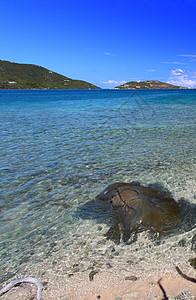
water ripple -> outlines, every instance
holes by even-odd
[[[196,91],[141,91],[140,94],[126,91],[19,91],[5,92],[0,91],[0,122],[1,126],[0,147],[0,258],[1,280],[6,280],[22,270],[25,263],[32,263],[45,259],[54,249],[58,252],[64,247],[69,254],[69,245],[74,244],[72,251],[77,249],[78,257],[82,256],[83,250],[80,246],[85,235],[88,231],[90,238],[95,240],[97,235],[97,225],[95,220],[88,223],[80,218],[76,213],[78,207],[91,200],[107,185],[116,181],[139,181],[145,185],[160,182],[173,193],[177,199],[183,197],[192,203],[196,203],[195,190],[195,154],[196,126],[195,119]],[[187,249],[191,250],[191,243],[187,241]],[[93,249],[88,250],[96,256]],[[190,240],[187,233],[185,239]]]

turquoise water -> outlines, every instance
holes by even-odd
[[[87,268],[89,262],[99,258],[100,252],[95,250],[95,241],[103,238],[108,225],[104,218],[99,220],[89,217],[90,212],[85,211],[82,216],[78,213],[78,208],[91,200],[108,185],[117,181],[139,181],[145,185],[158,183],[171,191],[176,200],[183,197],[192,204],[196,204],[195,180],[196,176],[195,158],[196,148],[196,90],[173,90],[169,91],[159,90],[140,91],[100,90],[86,90],[50,91],[0,91],[0,259],[0,282],[24,272],[24,266],[42,262],[55,253],[57,257],[63,251],[74,256],[75,261],[67,260],[67,269],[78,260],[84,258],[83,268]],[[186,245],[186,250],[179,249],[178,259],[186,259],[184,250],[190,257],[194,251],[191,242],[193,237],[196,233],[195,228],[182,234]],[[118,254],[118,261],[122,261],[124,253],[130,252],[128,246],[121,245],[122,254]],[[104,249],[108,250],[111,245],[111,241],[105,241]],[[88,244],[89,258],[85,253]],[[105,264],[110,259],[105,256]],[[167,249],[166,241],[163,248]]]

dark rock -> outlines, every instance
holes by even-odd
[[[108,263],[105,265],[109,268],[112,268],[112,265],[109,263]]]
[[[136,276],[129,276],[124,278],[126,279],[124,280],[135,281],[138,279]]]
[[[178,244],[179,246],[184,247],[186,243],[186,241],[187,240],[183,239],[179,241]]]
[[[195,234],[191,241],[192,244],[191,249],[192,250],[196,252],[196,234]]]
[[[114,225],[113,224],[106,234],[107,238],[111,239],[118,243],[122,238],[126,243],[132,235],[133,243],[137,238],[137,233],[147,229],[153,233],[166,234],[182,225],[184,218],[188,216],[190,209],[184,199],[178,202],[174,199],[169,191],[165,190],[158,190],[152,187],[147,187],[143,186],[138,183],[116,183],[109,186],[101,193],[96,198],[96,203],[101,203],[107,207],[110,205],[114,212],[114,216],[117,221]],[[196,238],[191,241],[194,248]],[[181,244],[185,243],[181,240]]]
[[[109,227],[111,228],[107,231],[106,235],[107,239],[110,239],[117,243],[121,242],[120,241],[120,236],[121,238],[119,227],[117,223],[116,225]]]
[[[195,270],[196,268],[196,256],[195,258],[189,259],[190,264]]]
[[[96,270],[94,270],[90,272],[89,275],[89,280],[92,281],[93,281],[94,277],[94,275],[98,273],[98,271]]]
[[[130,265],[136,263],[132,260],[128,260],[127,263],[130,264]]]
[[[115,252],[116,251],[114,247],[112,246],[111,245],[110,250],[111,252]]]

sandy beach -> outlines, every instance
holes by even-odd
[[[42,276],[42,281],[44,285],[44,289],[42,293],[44,300],[94,300],[98,299],[109,300],[147,299],[165,299],[163,293],[157,282],[161,279],[160,283],[164,289],[168,299],[196,299],[196,284],[181,277],[174,268],[173,270],[163,270],[163,274],[159,273],[146,275],[138,275],[135,273],[122,271],[115,273],[112,271],[107,272],[96,269],[94,273],[88,271],[81,273],[71,274],[68,276],[64,276],[51,273],[49,270]],[[25,300],[36,299],[36,288],[30,284],[23,284],[23,287],[15,287],[7,293],[2,296],[2,300],[6,299],[18,299]],[[189,270],[188,276],[193,277],[196,275],[194,269],[190,267]]]
[[[88,274],[83,274],[83,276],[77,276],[68,280],[66,286],[64,281],[60,280],[57,284],[58,288],[56,292],[55,289],[54,282],[44,293],[46,299],[74,299],[89,300],[102,299],[107,300],[114,299],[118,300],[139,299],[163,299],[163,294],[157,282],[160,279],[159,275],[146,277],[138,277],[133,274],[121,274],[116,274],[101,272],[94,275],[94,281],[89,281]],[[176,274],[168,274],[168,276],[164,276],[161,281],[162,286],[164,287],[168,297],[174,298],[174,297],[185,294],[183,299],[191,299],[196,299],[196,288],[195,284],[185,280]]]

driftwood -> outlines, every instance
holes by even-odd
[[[175,267],[177,271],[179,274],[180,275],[185,279],[192,282],[196,283],[196,278],[190,277],[183,273],[177,265],[176,267]],[[157,283],[158,283],[159,286],[163,293],[163,297],[164,296],[163,300],[169,300],[169,299],[165,291],[165,290],[161,284],[161,281],[162,279],[163,278],[159,279]]]
[[[162,278],[160,280],[159,278],[158,284],[163,293],[164,298],[162,299],[165,300],[169,300],[169,298],[168,298],[166,293],[163,287],[160,282],[161,282]]]
[[[2,289],[0,291],[0,296],[1,296],[7,292],[13,287],[22,283],[29,283],[33,284],[37,287],[37,291],[36,300],[43,300],[42,296],[43,284],[38,279],[31,277],[25,277],[27,278],[23,278],[17,279],[12,281],[8,284]]]
[[[179,268],[179,267],[176,266],[176,269],[179,274],[185,279],[192,282],[196,283],[196,278],[190,277],[183,273]]]

